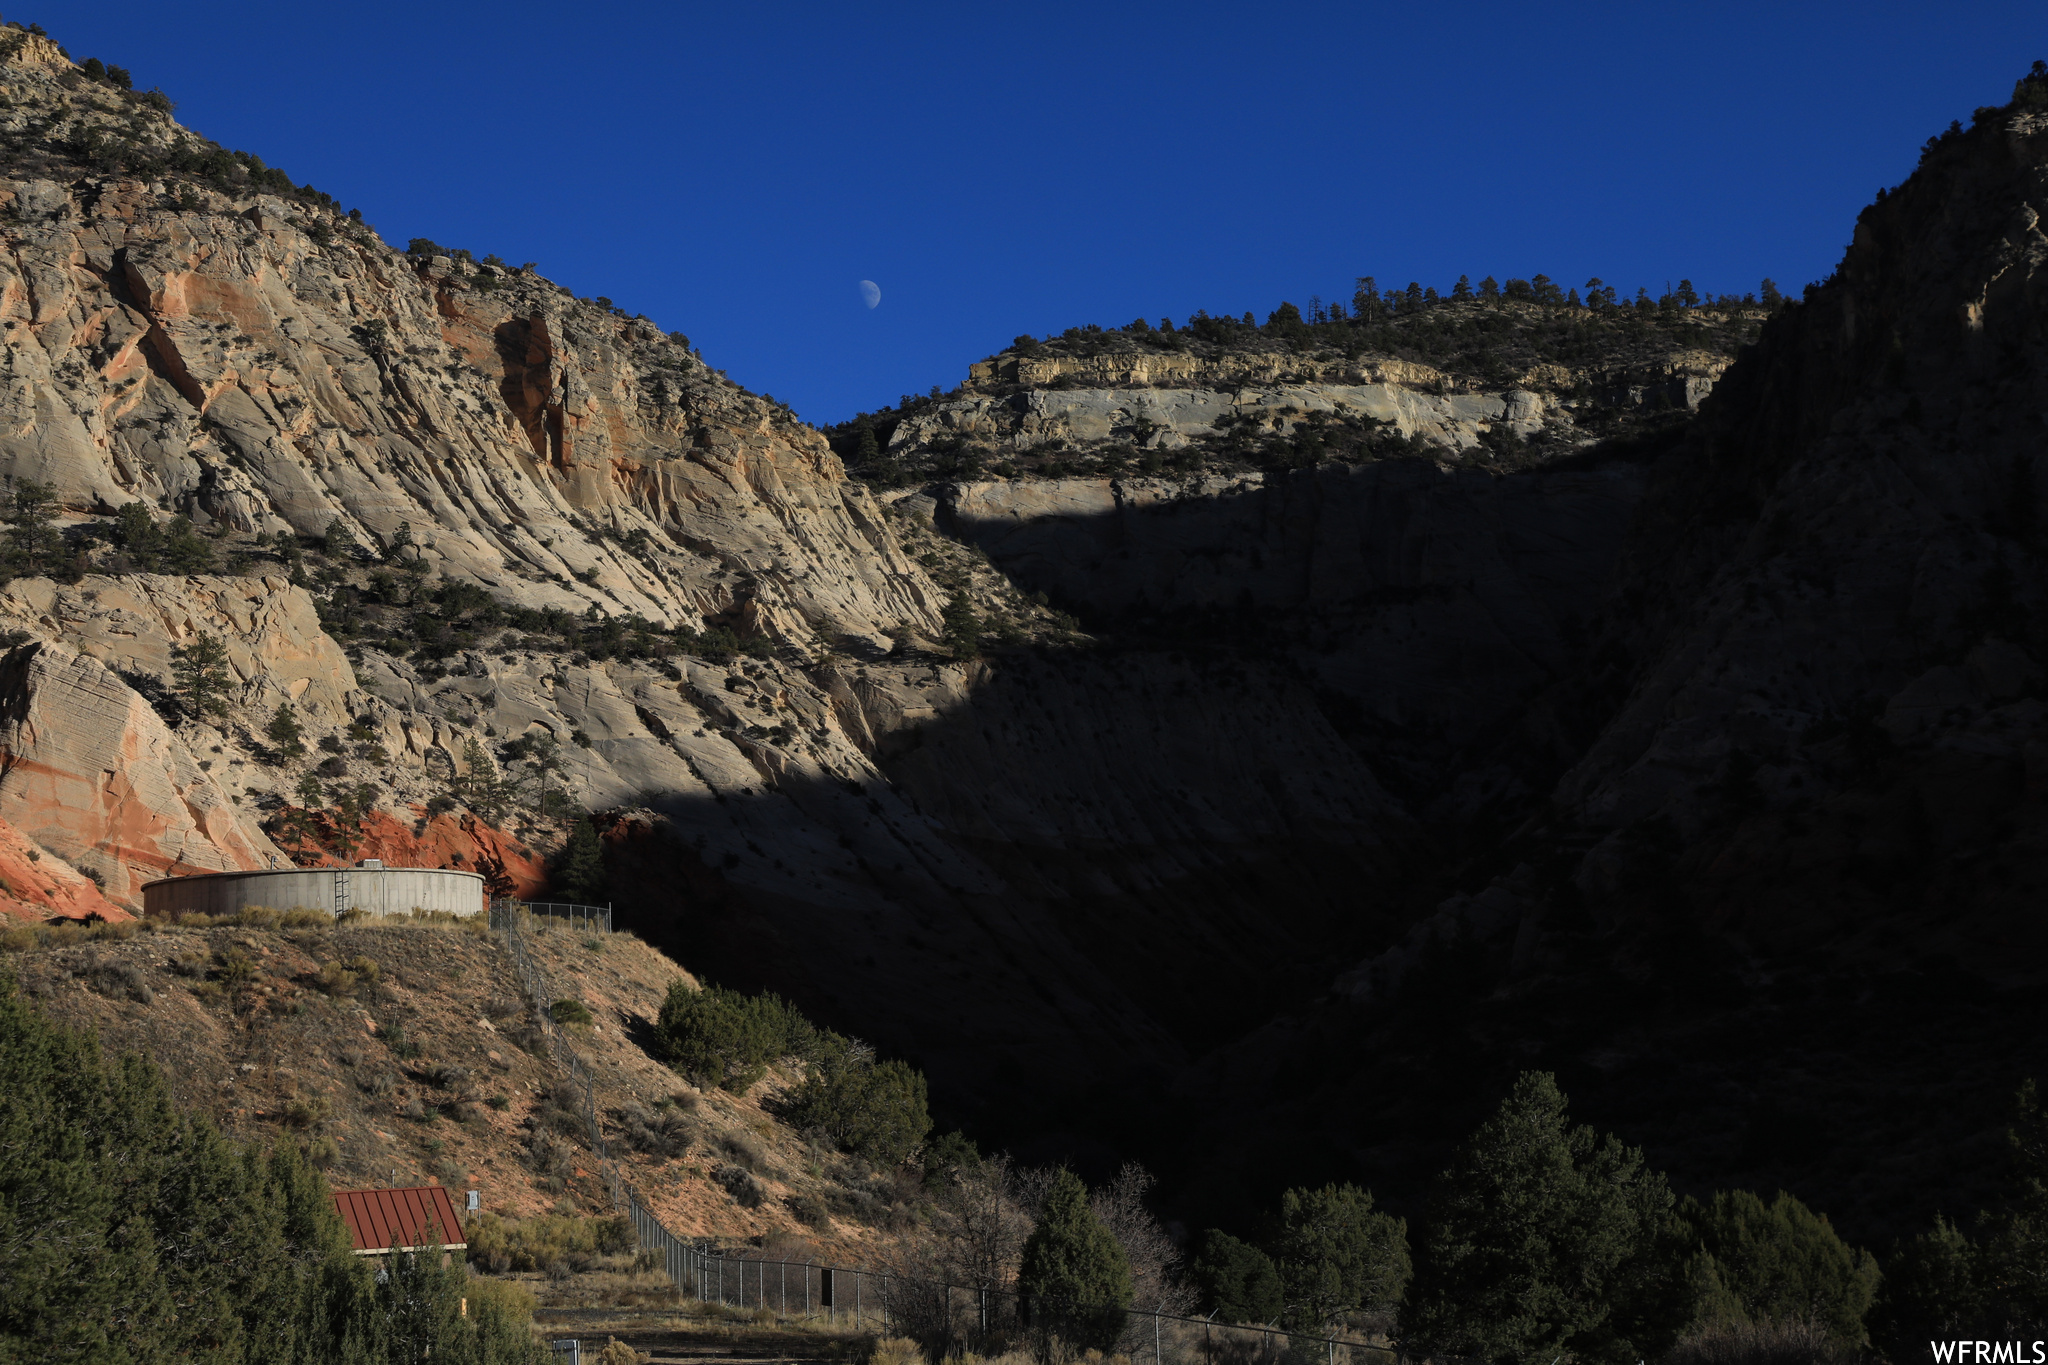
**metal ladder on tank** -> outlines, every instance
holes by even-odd
[[[338,921],[349,909],[350,881],[348,867],[344,864],[336,869],[334,879],[334,913]]]

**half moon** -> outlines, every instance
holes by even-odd
[[[866,307],[871,310],[879,304],[881,297],[881,292],[879,288],[872,280],[861,280],[858,286],[860,295]]]

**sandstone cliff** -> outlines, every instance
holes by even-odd
[[[0,457],[14,477],[48,483],[72,514],[107,513],[137,499],[222,531],[323,533],[337,521],[369,545],[388,548],[406,525],[431,567],[535,603],[688,622],[744,613],[750,625],[793,640],[935,621],[932,586],[879,529],[872,500],[845,480],[822,438],[777,407],[717,379],[689,349],[640,320],[577,299],[530,272],[399,253],[327,205],[85,167],[82,177],[12,179],[3,193],[10,257],[0,268],[0,321],[8,337],[0,386]],[[24,47],[7,74],[5,127],[18,162],[34,152],[62,156],[100,132],[134,139],[128,158],[196,141],[163,116],[78,79],[61,58],[35,62]]]
[[[1578,666],[1532,699],[1527,721],[1488,750],[1510,764],[1546,748],[1563,762],[1546,800],[1404,939],[1339,976],[1337,1004],[1307,1010],[1212,1060],[1204,1085],[1254,1083],[1290,1057],[1357,1058],[1304,1084],[1299,1115],[1381,1171],[1426,1174],[1443,1096],[1426,1072],[1454,1053],[1497,1078],[1512,1064],[1554,1066],[1579,1102],[1663,1156],[1681,1183],[1795,1187],[1844,1227],[1883,1237],[1939,1207],[1970,1207],[1999,1143],[2000,1103],[2038,1065],[2036,1000],[2048,957],[2034,906],[2048,869],[2042,656],[2048,648],[2039,466],[2048,366],[2040,325],[2048,204],[2048,117],[2015,107],[1930,142],[1915,175],[1864,212],[1839,270],[1778,319],[1715,388],[1686,438],[1651,465]],[[1910,1192],[1889,1183],[1903,1152],[1916,1175]],[[1442,1039],[1451,1018],[1478,1050]]]

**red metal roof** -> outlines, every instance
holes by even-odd
[[[331,1192],[337,1211],[348,1226],[356,1254],[369,1255],[409,1249],[461,1249],[467,1247],[459,1218],[446,1187],[435,1186]]]

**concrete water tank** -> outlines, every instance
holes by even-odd
[[[417,909],[466,916],[483,914],[488,905],[483,877],[473,872],[425,868],[389,868],[372,858],[346,868],[289,869],[199,874],[155,880],[143,886],[144,912],[149,916],[189,914],[227,915],[255,905],[280,910],[310,908],[332,913],[340,907],[378,915],[405,914]]]

